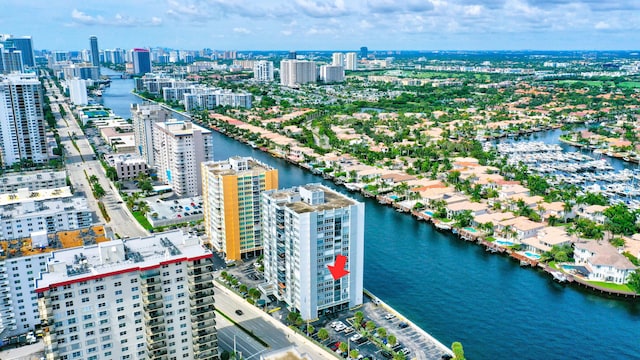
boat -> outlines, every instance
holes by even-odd
[[[102,90],[95,90],[94,94],[96,95],[94,96],[101,97],[102,97],[103,93],[102,94]]]
[[[527,261],[525,260],[521,260],[520,262],[520,266],[524,267],[532,265]]]
[[[563,283],[567,281],[568,280],[566,276],[566,275],[561,272],[557,271],[553,271],[549,273],[553,276],[554,280],[560,283]]]
[[[441,222],[437,222],[436,224],[435,222],[435,227],[440,230],[449,230],[451,229],[451,225],[447,223]]]

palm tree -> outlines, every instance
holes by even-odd
[[[349,353],[349,357],[352,359],[357,359],[359,354],[359,351],[356,349],[352,349]]]
[[[387,338],[387,340],[388,344],[392,347],[396,345],[397,341],[397,339],[395,335],[391,334],[389,334]]]
[[[356,311],[354,315],[354,319],[355,327],[359,329],[364,318],[364,315],[362,311]]]
[[[377,333],[380,338],[385,338],[387,336],[387,332],[385,328],[381,327],[377,329]]]
[[[97,176],[95,175],[91,175],[89,178],[89,182],[92,183],[97,183],[99,180]]]

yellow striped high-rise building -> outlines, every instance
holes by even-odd
[[[261,254],[263,247],[261,236],[260,215],[260,198],[262,191],[278,189],[278,174],[277,170],[250,157],[233,157],[224,161],[202,162],[202,186],[204,209],[204,223],[209,243],[214,249],[224,254],[226,260],[236,260]]]

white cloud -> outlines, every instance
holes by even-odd
[[[283,30],[279,32],[284,36],[290,36],[294,33],[293,32],[292,30]]]
[[[251,34],[251,31],[249,29],[242,27],[234,27],[233,30],[235,33],[246,34]]]
[[[348,14],[348,9],[346,8],[344,0],[323,1],[309,0],[296,0],[295,2],[299,10],[308,16],[316,18],[335,17],[343,16]]]
[[[162,24],[162,19],[158,17],[153,17],[148,21],[116,13],[113,18],[109,19],[104,17],[101,15],[91,15],[77,9],[73,9],[71,15],[72,23],[66,25],[76,26],[74,25],[101,26],[128,27],[143,26],[158,26]]]

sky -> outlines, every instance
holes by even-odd
[[[89,48],[89,36],[97,35],[101,49],[162,46],[175,49],[258,50],[355,50],[365,45],[371,50],[633,50],[640,48],[640,0],[127,0],[0,0],[0,33],[32,36],[35,49],[78,50]]]

